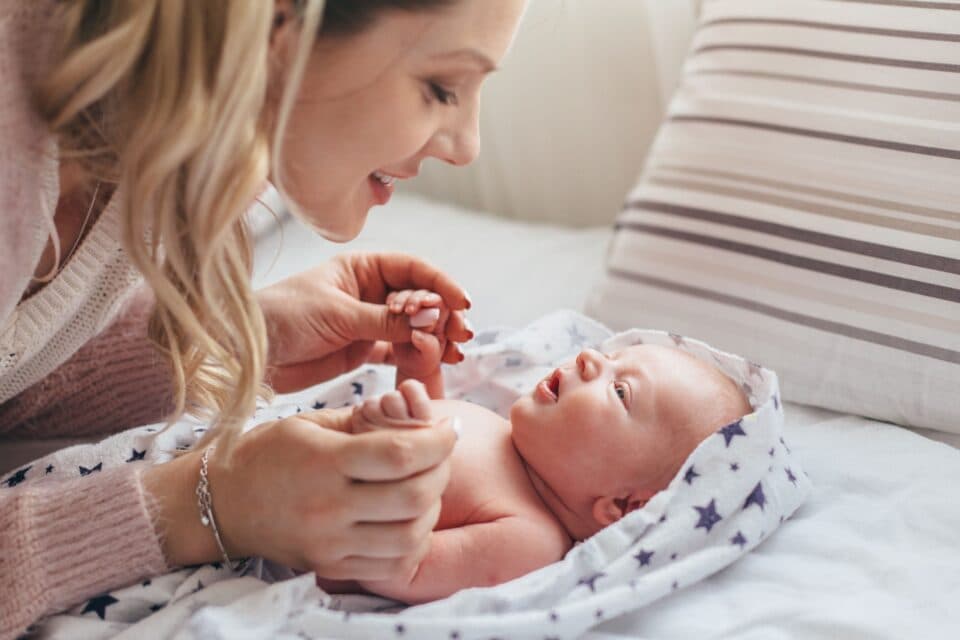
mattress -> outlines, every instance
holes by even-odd
[[[789,638],[926,638],[955,636],[960,625],[960,554],[956,553],[960,519],[960,503],[955,493],[960,481],[960,438],[936,432],[918,432],[867,419],[786,403],[786,436],[799,453],[814,485],[813,494],[788,523],[746,557],[711,578],[632,613],[600,625],[587,638]],[[412,252],[447,270],[470,292],[475,304],[468,317],[476,327],[521,326],[560,307],[580,310],[602,269],[610,232],[607,227],[576,229],[529,224],[483,215],[399,193],[387,207],[373,209],[363,234],[346,247],[321,240],[292,219],[261,239],[255,274],[258,285],[269,284],[345,250],[384,250]]]

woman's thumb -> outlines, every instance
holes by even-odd
[[[357,302],[357,307],[355,312],[354,333],[353,338],[357,340],[384,341],[395,343],[405,343],[411,341],[411,327],[408,315],[392,313],[386,305],[363,302]]]

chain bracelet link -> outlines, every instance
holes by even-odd
[[[200,513],[200,521],[203,526],[211,529],[222,557],[228,567],[234,571],[242,571],[247,565],[246,559],[234,563],[227,553],[218,529],[213,512],[212,496],[210,490],[208,471],[208,458],[210,453],[215,447],[211,446],[204,450],[201,459],[200,475],[196,491]]]

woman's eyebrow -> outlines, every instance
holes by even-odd
[[[456,50],[433,55],[432,59],[466,58],[479,67],[485,73],[490,73],[498,70],[497,66],[485,53],[473,48],[464,48]]]

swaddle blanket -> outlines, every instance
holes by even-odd
[[[495,329],[479,332],[460,365],[444,370],[448,396],[478,403],[506,416],[513,401],[552,370],[588,345],[607,352],[642,342],[677,347],[715,365],[740,384],[755,411],[706,438],[689,457],[673,481],[644,506],[575,547],[561,561],[497,587],[467,589],[437,602],[405,608],[382,598],[358,595],[330,596],[317,587],[312,574],[299,576],[261,560],[239,577],[220,565],[189,568],[95,598],[45,622],[42,631],[76,638],[103,637],[250,638],[503,638],[576,638],[596,624],[651,603],[719,571],[762,542],[799,506],[811,489],[809,481],[781,435],[783,416],[775,373],[693,339],[659,331],[633,330],[615,335],[601,325],[575,312],[561,311],[545,317],[522,330]],[[196,441],[205,427],[196,421],[185,420],[163,433],[150,426],[115,436],[98,445],[74,447],[34,463],[23,475],[25,481],[44,481],[32,470],[53,467],[71,474],[123,463],[132,457],[160,461]],[[392,388],[393,370],[386,367],[370,367],[308,392],[285,398],[288,404],[263,408],[250,425],[306,410],[354,404]]]

